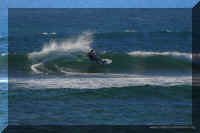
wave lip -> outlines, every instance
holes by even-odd
[[[87,56],[86,49],[90,47],[73,47],[68,51],[63,50],[59,45],[58,48],[53,47],[49,46],[43,48],[48,50],[42,50],[38,52],[34,52],[29,54],[25,54],[19,55],[20,54],[13,55],[9,55],[10,69],[19,69],[23,71],[36,73],[51,74],[57,74],[80,73],[112,73],[116,74],[125,73],[129,73],[133,74],[140,73],[162,73],[177,74],[175,72],[189,74],[192,70],[192,54],[188,53],[172,52],[157,52],[135,51],[127,53],[112,53],[108,52],[98,53],[101,58],[108,58],[112,60],[112,64],[106,65],[100,65],[90,61]],[[7,58],[8,56],[4,55],[5,56],[1,56],[0,60],[1,64],[7,64]],[[21,63],[19,65],[19,59]]]
[[[156,52],[142,51],[132,51],[134,52],[130,52],[127,54],[134,56],[168,56],[179,57],[183,57],[187,59],[192,60],[192,54],[190,53],[183,53],[174,51],[170,52]]]
[[[45,45],[42,49],[41,51],[37,52],[33,52],[29,54],[29,58],[33,60],[38,57],[40,58],[42,56],[48,56],[53,55],[54,57],[61,54],[61,55],[65,54],[70,56],[72,54],[70,53],[79,52],[88,52],[88,51],[90,48],[90,44],[91,44],[93,40],[92,39],[92,33],[90,32],[85,32],[76,38],[71,38],[65,41],[59,43],[55,41],[50,42],[50,43]]]
[[[29,53],[28,57],[31,61],[34,64],[30,67],[33,72],[37,73],[41,73],[37,68],[37,67],[60,58],[76,58],[76,54],[87,53],[90,48],[91,43],[93,42],[92,37],[93,32],[84,32],[79,36],[75,38],[73,37],[69,39],[62,42],[59,42],[53,41],[43,47],[41,51]],[[54,34],[56,33],[51,33]],[[46,33],[45,34],[46,36]]]

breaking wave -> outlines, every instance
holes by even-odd
[[[48,51],[42,51],[34,53],[28,54],[14,55],[9,55],[9,68],[18,69],[25,71],[36,73],[65,73],[69,72],[76,73],[126,73],[149,72],[191,72],[192,68],[192,64],[193,64],[191,55],[186,53],[170,52],[156,53],[158,52],[151,52],[137,51],[126,53],[112,53],[108,52],[100,53],[96,53],[102,58],[108,58],[112,60],[112,64],[106,65],[97,64],[89,60],[87,56],[87,50],[77,53],[75,49],[70,52],[68,52],[61,48],[58,53],[58,49],[54,51],[52,47],[52,50]],[[0,60],[6,62],[7,56],[2,56]],[[195,64],[198,66],[200,64]]]
[[[112,64],[106,65],[100,65],[90,61],[87,56],[88,49],[91,49],[93,41],[93,37],[98,36],[114,36],[118,34],[131,34],[135,32],[111,33],[99,33],[85,32],[76,37],[72,37],[66,40],[62,41],[52,41],[48,43],[39,51],[35,51],[31,53],[25,54],[15,54],[9,55],[9,68],[14,69],[21,69],[19,70],[35,73],[43,73],[47,74],[54,73],[112,73],[138,73],[168,72],[192,72],[193,57],[192,53],[184,53],[176,51],[161,52],[151,51],[137,51],[117,53],[118,52],[105,52],[107,51],[96,53],[102,58],[108,58],[112,60]],[[1,55],[0,60],[5,61],[5,55]],[[200,57],[197,54],[195,57],[196,58]]]

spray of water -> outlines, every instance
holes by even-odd
[[[53,41],[52,41],[47,44],[45,44],[41,51],[29,53],[29,57],[33,63],[33,64],[31,67],[32,71],[36,73],[40,73],[40,72],[37,68],[41,66],[50,61],[63,57],[67,57],[76,58],[76,53],[79,54],[88,52],[88,51],[90,48],[93,41],[91,32],[85,32],[80,35],[81,36],[75,37],[73,37],[61,42]]]

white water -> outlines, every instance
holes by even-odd
[[[177,76],[179,77],[173,76],[152,76],[132,75],[126,75],[118,74],[114,75],[110,74],[105,75],[103,74],[90,74],[78,75],[77,73],[77,76],[61,77],[49,76],[49,75],[37,78],[32,77],[24,79],[22,78],[12,79],[8,81],[11,83],[16,83],[17,88],[41,89],[71,88],[74,89],[98,89],[103,88],[118,87],[139,86],[149,85],[156,86],[166,86],[187,85],[192,85],[192,76]]]
[[[61,42],[52,41],[45,45],[44,46],[41,51],[29,53],[29,57],[33,63],[33,64],[31,67],[32,71],[36,73],[41,73],[38,69],[38,67],[48,62],[56,59],[62,57],[67,57],[76,58],[76,54],[73,53],[75,53],[79,54],[88,52],[93,41],[91,32],[85,32],[80,35],[81,36],[75,37],[73,37]]]
[[[0,56],[7,56],[9,54],[5,53],[1,53]]]
[[[191,61],[192,61],[192,55],[193,57],[192,53],[183,53],[174,51],[166,52],[156,52],[142,51],[135,51],[127,53],[132,56],[170,56],[178,58],[182,58],[187,59]]]
[[[0,83],[8,83],[8,80],[6,79],[0,79]]]
[[[0,90],[8,90],[8,78],[0,78]]]

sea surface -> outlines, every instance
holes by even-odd
[[[7,13],[4,11],[0,10],[0,133],[8,124],[8,55],[8,20]]]
[[[0,110],[0,115],[3,116],[3,125],[6,125],[7,109],[7,94],[9,98],[9,118],[8,123],[12,125],[97,125],[101,124],[116,125],[192,125],[192,21],[192,9],[88,9],[9,9],[8,28],[9,26],[9,40],[7,35],[1,32],[0,47],[1,53],[0,62],[0,66],[5,69],[1,72],[0,82],[1,86],[0,94],[3,110]],[[89,49],[95,49],[99,57],[111,59],[113,63],[108,65],[97,64],[88,60],[87,53]],[[6,68],[9,63],[9,96],[7,92],[6,80]],[[9,51],[7,48],[9,41]]]

